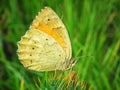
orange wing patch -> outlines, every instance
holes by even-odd
[[[34,29],[36,29],[40,30],[51,36],[63,47],[65,47],[65,43],[62,37],[59,36],[61,35],[56,34],[58,33],[53,32],[52,28],[50,31],[50,27],[44,26],[46,25],[39,24],[39,26]]]

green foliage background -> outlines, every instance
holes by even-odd
[[[83,89],[83,90],[87,89],[100,90],[120,90],[120,1],[118,0],[0,0],[0,90],[52,90],[61,89],[67,89],[71,90],[75,89],[79,90]],[[72,80],[68,77],[71,70],[62,72],[57,70],[55,79],[54,74],[56,72],[38,72],[30,71],[24,68],[21,63],[20,63],[16,54],[17,47],[17,43],[29,28],[32,21],[40,10],[46,6],[51,7],[58,15],[64,23],[69,33],[72,45],[73,51],[73,58],[80,57],[77,64],[73,68],[74,73],[73,84],[68,84]],[[67,80],[64,79],[68,76]],[[82,58],[81,56],[87,56]]]

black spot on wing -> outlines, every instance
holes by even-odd
[[[33,50],[36,48],[32,47],[32,51]]]

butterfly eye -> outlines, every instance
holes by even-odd
[[[72,64],[76,63],[76,60],[72,60]]]
[[[78,60],[71,59],[70,63],[71,65],[71,67],[75,65],[77,61]]]

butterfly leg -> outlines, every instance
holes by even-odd
[[[54,80],[56,78],[56,74],[57,68],[55,68],[54,75]],[[57,63],[56,66],[54,67],[57,67]]]
[[[56,69],[54,72],[54,80],[56,77]]]

